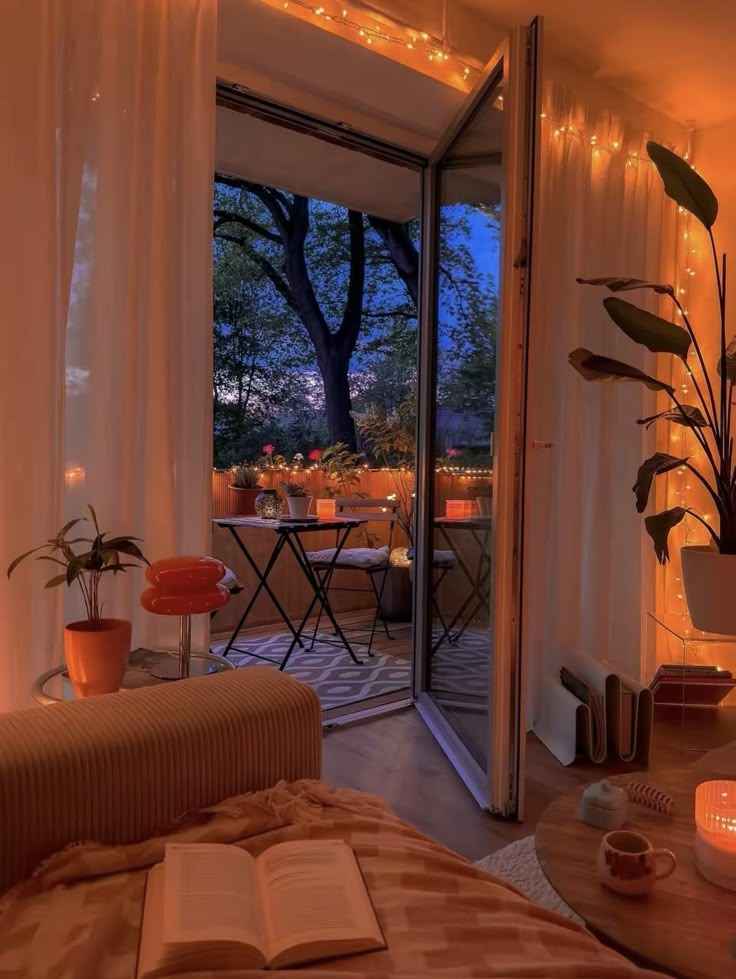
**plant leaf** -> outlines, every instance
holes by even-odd
[[[50,589],[58,586],[65,583],[67,579],[66,574],[61,574],[52,578],[47,581],[44,587],[46,589]]]
[[[31,549],[14,559],[8,567],[7,572],[7,577],[10,578],[11,574],[20,563],[29,556],[37,551],[49,547],[48,543]]]
[[[105,542],[104,549],[110,548],[124,554],[138,558],[146,562],[146,560],[140,548],[129,538],[116,538]]]
[[[636,368],[619,361],[601,355],[597,355],[584,348],[578,348],[569,355],[569,363],[585,379],[589,381],[608,382],[617,382],[632,381],[642,383],[652,391],[664,391],[674,396],[674,388]]]
[[[580,284],[605,287],[613,292],[628,291],[640,289],[650,289],[656,293],[669,295],[675,297],[674,287],[670,285],[655,283],[640,279],[625,277],[599,277],[587,279],[578,277],[576,281]]]
[[[668,536],[670,531],[683,520],[688,511],[684,508],[678,506],[645,518],[645,525],[647,532],[653,540],[656,555],[660,564],[666,564],[669,560]]]
[[[637,424],[644,425],[649,429],[656,420],[663,420],[691,428],[705,428],[710,427],[708,422],[698,406],[684,405],[672,409],[668,409],[657,414],[645,418],[637,419]]]
[[[96,514],[95,510],[91,504],[86,504],[92,516],[93,521],[97,536],[99,539],[100,532]]]
[[[653,141],[649,141],[646,148],[649,156],[659,173],[663,181],[665,193],[679,205],[692,214],[709,230],[715,222],[718,214],[718,201],[712,190],[705,180],[696,173],[688,163],[676,154]]]
[[[678,458],[665,453],[657,452],[642,463],[637,474],[637,480],[632,489],[636,496],[636,504],[637,512],[642,513],[646,508],[652,484],[655,476],[666,473],[678,468],[687,462],[687,458]]]
[[[726,350],[726,376],[729,381],[736,382],[736,335],[730,341]],[[721,377],[723,361],[720,357],[717,368],[719,376]]]
[[[58,532],[55,540],[58,541],[62,540],[66,535],[70,529],[80,522],[86,520],[86,518],[75,518],[63,526]]]
[[[691,344],[690,336],[686,330],[654,314],[616,297],[608,297],[602,302],[611,318],[630,339],[645,346],[654,353],[670,353],[685,359]]]
[[[68,585],[71,585],[78,576],[83,573],[84,569],[82,562],[79,558],[75,558],[68,562],[65,578]]]

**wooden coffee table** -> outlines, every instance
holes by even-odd
[[[655,785],[669,793],[676,800],[672,817],[666,817],[639,806],[632,807],[632,817],[626,827],[646,835],[656,847],[672,849],[679,863],[673,875],[658,882],[651,896],[643,898],[624,898],[601,886],[596,873],[596,855],[604,831],[583,823],[579,817],[581,788],[556,800],[549,806],[536,828],[537,857],[551,884],[567,904],[579,914],[598,937],[640,963],[688,979],[721,979],[736,976],[736,893],[722,889],[702,879],[695,866],[693,850],[694,824],[694,794],[697,784],[712,779],[733,777],[733,773],[687,769],[619,775],[608,780],[619,785],[633,780]]]

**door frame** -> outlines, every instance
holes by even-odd
[[[526,395],[533,215],[532,204],[537,162],[539,23],[536,19],[530,27],[513,31],[489,61],[475,89],[430,158],[423,179],[421,294],[419,308],[418,458],[416,485],[417,513],[417,554],[415,584],[415,648],[414,693],[418,710],[480,806],[503,816],[522,818],[525,750],[525,661],[522,624],[524,448],[526,444]],[[432,635],[431,616],[434,489],[432,453],[434,442],[434,392],[437,369],[436,337],[441,160],[499,84],[503,84],[505,169],[502,202],[501,268],[498,286],[500,319],[504,326],[497,347],[499,386],[494,432],[491,596],[493,612],[493,654],[488,703],[491,721],[487,771],[483,771],[430,693]]]

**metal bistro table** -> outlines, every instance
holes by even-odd
[[[470,591],[451,621],[444,629],[440,639],[434,643],[432,652],[435,652],[444,641],[448,640],[453,644],[459,640],[483,606],[488,605],[489,597],[484,591],[490,579],[491,571],[490,538],[492,526],[490,517],[478,516],[467,518],[454,518],[436,517],[433,524],[444,539],[448,546],[456,555],[459,566],[462,570],[470,586]],[[470,535],[477,546],[478,559],[474,569],[470,567],[460,551],[453,546],[449,531],[462,531]],[[458,630],[453,634],[453,630],[459,626]]]
[[[337,636],[355,663],[362,665],[333,614],[323,582],[329,580],[351,530],[366,522],[365,519],[341,517],[325,519],[293,520],[288,518],[272,520],[253,517],[214,518],[213,524],[228,530],[256,576],[258,584],[221,655],[227,657],[231,650],[273,663],[283,671],[296,647],[304,648],[302,633],[317,603],[328,618]],[[235,645],[236,639],[262,590],[266,592],[282,620],[292,635],[292,641],[284,657],[280,662]],[[296,629],[267,581],[285,546],[290,550],[311,588],[313,596]],[[305,533],[336,531],[336,543],[329,568],[321,581],[309,563],[302,538]],[[274,548],[262,571],[248,549],[242,535],[238,532],[242,527],[272,532],[275,537]]]

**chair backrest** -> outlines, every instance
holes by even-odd
[[[399,501],[386,498],[339,498],[335,499],[337,516],[354,516],[369,522],[379,522],[388,524],[388,546],[390,551],[392,546],[394,528],[398,520]]]

